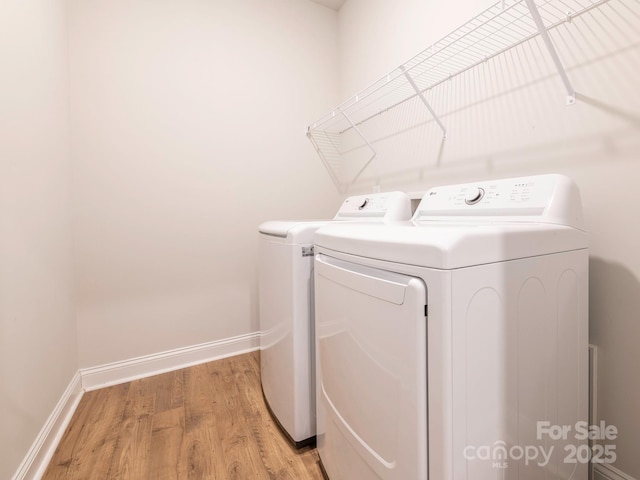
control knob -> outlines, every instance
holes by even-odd
[[[465,198],[465,203],[469,205],[473,205],[479,202],[483,197],[485,192],[483,188],[477,187],[473,187],[466,193]]]

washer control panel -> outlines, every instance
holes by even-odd
[[[571,179],[562,175],[549,174],[533,176],[436,187],[428,190],[423,197],[412,220],[448,219],[446,217],[502,217],[517,217],[531,221],[533,217],[540,217],[535,221],[547,221],[555,223],[580,224],[582,220],[580,197],[576,186]]]
[[[499,181],[439,187],[433,188],[427,192],[420,205],[419,210],[456,210],[460,208],[465,209],[469,207],[508,209],[519,208],[523,206],[529,206],[544,207],[549,199],[549,195],[553,189],[553,185],[535,178],[529,179],[515,179],[511,182]]]
[[[354,196],[349,197],[344,201],[334,219],[352,219],[356,218],[369,219],[382,218],[390,220],[409,220],[411,216],[410,198],[404,192],[385,192]]]

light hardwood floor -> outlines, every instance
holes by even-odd
[[[316,450],[308,447],[298,452],[289,444],[268,412],[261,393],[258,352],[254,352],[90,392],[85,393],[44,475],[43,480],[64,479],[84,480],[115,479],[145,480],[150,479],[206,479],[227,480],[264,479],[323,480]]]

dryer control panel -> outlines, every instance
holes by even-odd
[[[432,188],[425,193],[413,217],[413,221],[458,220],[479,220],[486,222],[492,216],[497,221],[519,221],[561,224],[583,229],[583,224],[580,195],[577,187],[571,179],[563,175],[550,174],[446,186]]]
[[[411,216],[411,202],[409,196],[403,192],[386,192],[384,193],[378,193],[348,197],[341,206],[334,219],[364,220],[379,219],[390,221],[410,220]]]

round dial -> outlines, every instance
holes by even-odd
[[[481,200],[484,195],[484,189],[478,187],[474,187],[469,189],[465,196],[465,204],[472,205],[477,203]]]
[[[369,198],[365,198],[359,206],[358,208],[361,210],[362,209],[368,204],[369,200]]]

